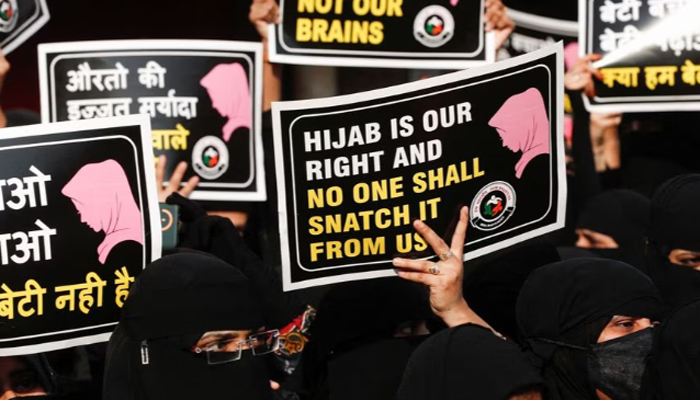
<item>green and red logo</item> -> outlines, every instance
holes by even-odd
[[[444,21],[438,15],[434,15],[427,21],[425,29],[428,34],[432,36],[436,36],[444,31]]]
[[[192,162],[195,172],[202,178],[208,180],[215,180],[222,176],[229,168],[229,151],[227,145],[219,138],[215,136],[205,136],[198,140],[193,148],[192,155]]]
[[[455,21],[451,12],[445,7],[438,5],[431,5],[421,10],[417,15],[414,21],[414,35],[417,41],[427,47],[434,48],[438,48],[450,41],[453,36],[455,28]]]
[[[472,225],[476,228],[483,231],[492,231],[497,229],[504,225],[510,218],[513,214],[516,208],[516,196],[514,188],[508,182],[498,181],[487,185],[479,191],[473,200],[470,209]]]
[[[219,162],[219,153],[212,145],[205,150],[203,154],[202,159],[203,164],[209,168],[214,168]]]
[[[0,31],[6,33],[10,32],[15,26],[17,19],[18,13],[17,0],[0,0]]]

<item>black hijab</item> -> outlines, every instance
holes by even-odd
[[[397,398],[401,400],[460,400],[467,399],[490,400],[506,400],[511,396],[534,390],[539,390],[542,383],[540,374],[517,345],[494,335],[490,330],[476,325],[468,324],[440,332],[433,336],[416,349],[409,362]]]
[[[395,333],[402,323],[431,319],[433,315],[429,307],[426,294],[422,286],[395,278],[346,283],[334,286],[320,302],[316,319],[310,329],[311,340],[303,355],[302,366],[306,383],[312,399],[343,400],[347,399],[384,400],[394,398],[410,355],[422,339],[414,337],[396,338]]]
[[[619,249],[589,249],[599,256],[624,262],[641,269],[644,269],[644,254],[646,234],[649,228],[650,211],[651,201],[639,193],[627,190],[611,190],[598,195],[588,202],[581,213],[578,222],[579,228],[592,230],[612,237],[619,245]]]
[[[650,389],[656,394],[652,397],[657,400],[690,400],[700,398],[700,301],[696,301],[679,309],[670,316],[661,327],[657,328],[657,339],[652,361],[651,370]]]
[[[553,246],[545,244],[536,244],[518,248],[508,252],[478,267],[466,275],[464,283],[464,297],[472,309],[485,320],[498,332],[512,339],[517,341],[517,325],[515,315],[516,302],[521,288],[531,272],[540,267],[556,262],[561,260],[557,251]]]
[[[670,180],[660,187],[652,199],[651,216],[651,226],[649,232],[649,243],[647,251],[647,267],[649,274],[659,289],[663,298],[671,307],[676,308],[693,300],[700,298],[700,272],[688,267],[671,263],[668,256],[673,249],[680,249],[694,251],[700,251],[700,174],[691,174],[677,177]]]
[[[601,259],[579,259],[560,262],[543,267],[535,271],[524,284],[517,302],[516,311],[517,322],[525,345],[532,353],[536,362],[541,366],[549,400],[597,400],[595,389],[591,386],[587,363],[587,353],[580,349],[586,349],[596,342],[599,335],[613,316],[620,315],[656,319],[659,313],[660,303],[656,290],[650,279],[633,267],[617,261]]]
[[[189,400],[197,398],[216,399],[271,399],[271,393],[265,362],[261,357],[254,357],[247,350],[239,361],[209,366],[205,355],[192,353],[191,349],[205,331],[256,330],[264,325],[259,301],[253,287],[240,271],[216,258],[202,253],[183,253],[165,257],[149,265],[136,281],[124,306],[120,323],[109,344],[105,375],[104,400]]]

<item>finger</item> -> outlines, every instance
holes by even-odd
[[[197,176],[192,176],[187,182],[183,188],[179,190],[179,193],[184,197],[189,197],[190,194],[194,191],[197,186],[199,182],[199,177]]]
[[[416,220],[414,223],[414,227],[416,230],[426,241],[432,248],[435,253],[439,255],[444,254],[449,250],[449,248],[442,238],[437,235],[433,230],[420,220]]]
[[[275,391],[280,389],[280,384],[278,382],[271,380],[270,381],[270,386],[272,390],[276,390]]]
[[[158,190],[162,190],[163,186],[165,170],[165,168],[167,161],[166,156],[163,155],[159,157],[158,163],[156,169],[156,181],[158,189]]]
[[[408,271],[398,270],[397,272],[399,276],[403,279],[408,280],[414,282],[423,284],[427,286],[436,286],[438,282],[438,278],[436,276],[429,274],[417,272],[412,272]]]
[[[173,192],[178,191],[183,178],[188,166],[185,161],[179,163],[172,175],[171,175],[168,186],[168,190]]]
[[[463,255],[464,245],[466,237],[466,233],[468,228],[469,214],[468,207],[464,206],[460,211],[460,218],[452,238],[451,249],[454,256],[461,259]]]
[[[392,262],[393,265],[398,268],[420,272],[426,273],[434,263],[428,261],[422,260],[416,260],[399,258],[395,258]]]

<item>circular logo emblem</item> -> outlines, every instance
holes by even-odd
[[[204,179],[211,180],[216,179],[223,175],[227,170],[229,166],[229,153],[226,145],[220,138],[213,136],[206,136],[197,141],[192,152],[192,164],[197,174]]]
[[[16,24],[18,17],[18,11],[17,0],[0,0],[0,32],[7,33],[13,30]]]
[[[436,5],[431,5],[419,12],[414,21],[414,35],[416,39],[426,47],[436,48],[442,46],[451,40],[453,36],[455,27],[454,19],[449,10],[442,6]]]
[[[516,205],[516,196],[514,188],[508,183],[501,181],[497,181],[486,186],[478,192],[471,205],[471,223],[475,228],[485,231],[491,231],[500,227],[513,215]]]

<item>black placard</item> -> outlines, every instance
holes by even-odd
[[[0,0],[0,46],[4,54],[8,54],[18,47],[33,35],[50,20],[50,14],[45,0]]]
[[[581,55],[594,53],[603,54],[603,59],[594,64],[603,73],[603,81],[596,83],[596,96],[590,99],[586,98],[586,106],[592,112],[628,112],[700,110],[700,25],[697,17],[700,12],[700,6],[697,2],[685,0],[580,0],[580,13],[584,18],[580,31]]]
[[[214,41],[133,41],[84,42],[40,45],[42,104],[42,119],[46,122],[87,119],[109,116],[141,113],[150,115],[153,128],[153,144],[156,156],[167,155],[166,177],[170,175],[180,161],[187,161],[191,167],[184,179],[196,174],[200,177],[200,183],[190,198],[197,200],[228,201],[266,201],[260,122],[261,80],[261,44]]]
[[[87,121],[72,122],[7,129],[0,138],[0,266],[3,272],[0,281],[0,356],[33,353],[106,341],[118,320],[121,306],[134,279],[147,264],[161,256],[160,214],[157,201],[148,118],[143,115]]]
[[[396,256],[431,257],[430,251],[411,225],[413,218],[421,218],[446,239],[450,238],[461,206],[470,206],[471,221],[465,245],[465,259],[471,259],[562,227],[566,195],[563,146],[563,49],[559,44],[533,53],[496,64],[386,89],[335,98],[274,104],[273,113],[284,287],[290,290],[338,282],[394,275],[390,260]]]
[[[493,37],[484,32],[484,0],[472,0],[407,1],[401,0],[280,0],[282,23],[270,28],[270,60],[274,62],[297,64],[341,66],[453,69],[461,69],[494,61],[495,56]]]

